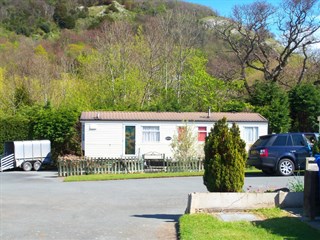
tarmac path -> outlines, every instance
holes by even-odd
[[[34,172],[11,171],[0,173],[0,240],[24,240],[50,239],[67,240],[85,240],[90,239],[105,240],[121,239],[131,240],[146,239],[150,240],[157,239],[177,239],[177,225],[179,217],[183,214],[187,205],[187,197],[190,192],[207,192],[202,182],[202,177],[193,177],[150,179],[65,183],[62,178],[58,178],[56,172],[48,172],[44,171]],[[285,187],[294,178],[276,177],[266,177],[262,175],[246,177],[244,189],[248,188],[253,191],[268,187],[277,188]]]

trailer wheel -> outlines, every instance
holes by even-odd
[[[35,163],[34,161],[33,168],[36,172],[37,171],[39,170],[41,166],[41,162],[40,161],[36,161]]]
[[[30,171],[32,168],[32,164],[29,162],[24,162],[22,166],[22,167],[24,171]]]

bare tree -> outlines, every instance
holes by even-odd
[[[161,30],[159,17],[149,17],[145,25],[145,29],[139,28],[137,35],[136,41],[136,45],[139,46],[139,51],[136,53],[140,55],[137,59],[137,61],[139,68],[139,72],[144,82],[144,86],[143,97],[140,104],[143,109],[144,104],[150,102],[152,97],[156,94],[157,90],[159,90],[161,82],[162,59],[163,43],[165,40]]]
[[[309,54],[309,56],[310,60],[306,68],[305,75],[305,81],[315,83],[313,84],[320,85],[320,49],[318,48],[314,48],[316,49]]]
[[[194,53],[194,49],[201,44],[202,36],[202,32],[201,25],[198,21],[195,14],[184,9],[177,7],[172,10],[168,10],[165,14],[153,17],[149,17],[141,34],[138,45],[145,46],[144,57],[138,59],[139,66],[142,71],[145,82],[144,96],[142,100],[141,107],[146,103],[150,102],[152,97],[153,97],[160,93],[159,89],[164,90],[166,99],[169,89],[174,89],[178,103],[181,100],[182,92],[183,73],[187,59]]]
[[[233,10],[233,15],[231,21],[225,20],[221,21],[218,25],[219,27],[216,28],[221,37],[227,42],[237,58],[241,70],[240,73],[240,78],[244,80],[246,89],[250,94],[250,89],[247,80],[246,70],[249,65],[254,60],[254,55],[258,50],[259,46],[258,43],[263,42],[269,37],[268,30],[268,21],[271,16],[274,12],[274,8],[269,4],[262,2],[255,2],[255,3],[248,5],[235,6]]]
[[[175,48],[174,55],[176,66],[176,70],[175,77],[177,98],[179,103],[181,96],[181,85],[183,80],[182,76],[185,64],[188,57],[192,54],[194,49],[197,45],[201,43],[202,39],[202,26],[197,19],[194,13],[188,13],[178,9],[173,12],[171,25],[171,29],[170,33],[173,39],[175,44]]]
[[[296,54],[300,54],[303,59],[300,72],[297,78],[296,84],[299,84],[303,79],[307,65],[308,55],[308,48],[319,41],[315,36],[315,32],[320,28],[320,20],[317,18],[319,9],[316,9],[317,0],[283,0],[282,4],[276,9],[270,5],[263,2],[257,2],[247,5],[236,6],[233,10],[232,24],[228,23],[218,30],[222,37],[226,40],[236,56],[241,66],[242,77],[246,82],[246,87],[250,94],[250,91],[245,74],[248,67],[262,72],[266,81],[279,82],[280,77],[288,65],[290,58]],[[280,38],[278,42],[271,39],[269,30],[274,19],[276,23],[276,28],[275,32],[279,33]]]
[[[266,79],[274,82],[278,81],[280,75],[288,64],[290,57],[295,53],[301,52],[301,55],[304,59],[303,63],[301,67],[301,73],[296,83],[301,83],[306,67],[306,62],[308,58],[307,49],[310,46],[318,42],[314,34],[320,27],[316,14],[313,10],[316,6],[317,0],[284,0],[280,11],[278,15],[277,25],[280,32],[280,42],[283,47],[271,49],[275,52],[272,54],[266,54],[262,51],[265,49],[264,44],[259,42],[259,47],[261,54],[256,54],[256,56],[263,56],[257,58],[262,67],[257,67],[257,65],[251,64],[250,66],[257,70],[263,71]],[[274,67],[267,62],[272,56],[276,55]]]
[[[113,104],[117,104],[117,103],[122,101],[126,102],[130,91],[127,90],[127,86],[128,82],[127,76],[131,64],[132,54],[132,46],[134,41],[134,37],[132,27],[129,23],[120,21],[114,23],[110,25],[105,23],[101,30],[100,36],[97,36],[96,43],[97,48],[101,54],[102,60],[101,64],[102,70],[106,72],[105,79],[101,79],[104,83],[100,82],[103,84],[110,81]],[[121,81],[121,83],[117,85],[117,81]]]

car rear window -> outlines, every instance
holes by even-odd
[[[266,145],[271,137],[272,136],[263,136],[259,138],[252,146],[253,147],[257,147],[261,146],[262,147]]]
[[[277,137],[273,143],[272,146],[286,146],[287,142],[287,137],[289,136],[285,135],[283,136],[277,136]]]

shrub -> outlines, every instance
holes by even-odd
[[[313,155],[318,154],[320,154],[320,141],[318,140],[317,140],[313,142],[313,146],[312,149]]]
[[[238,126],[234,123],[229,130],[227,119],[223,118],[215,124],[206,140],[204,149],[205,153],[205,157],[204,166],[205,170],[203,178],[204,184],[210,192],[241,192],[244,184],[244,177],[246,157],[245,142],[240,137],[240,132]]]
[[[10,116],[0,116],[0,140],[0,154],[3,153],[4,142],[8,141],[27,140],[36,140],[47,139],[51,141],[51,150],[54,161],[58,155],[71,154],[80,155],[81,153],[80,137],[81,131],[81,125],[78,119],[79,115],[79,112],[75,110],[63,108],[55,109],[49,105],[45,107],[39,106],[30,107],[26,106],[21,107],[18,114]]]
[[[291,179],[288,183],[288,185],[290,192],[303,192],[304,190],[304,184],[300,177],[299,179],[299,174],[298,176],[294,176],[294,179]]]
[[[80,140],[76,138],[78,134],[77,131],[78,118],[79,114],[77,111],[70,109],[54,109],[50,107],[46,108],[43,108],[37,111],[32,119],[32,131],[34,139],[48,139],[51,141],[52,155],[54,159],[59,155],[72,153],[73,154],[80,154]]]
[[[174,135],[173,138],[171,145],[174,160],[183,161],[197,157],[197,151],[196,147],[197,139],[195,135],[191,126],[190,126],[186,123],[184,127],[179,127],[179,131],[178,135]]]
[[[8,141],[15,141],[22,140],[31,139],[30,132],[29,120],[22,116],[16,115],[14,116],[6,116],[0,117],[0,130],[1,128],[0,135],[0,154],[2,154],[4,150],[4,143]]]

